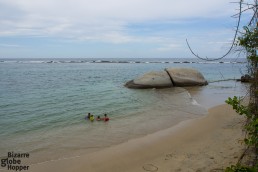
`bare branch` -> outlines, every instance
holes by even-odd
[[[257,15],[257,13],[258,9],[256,7],[253,15],[248,25],[249,27],[251,25]]]
[[[230,49],[222,56],[218,58],[208,58],[206,55],[206,58],[201,57],[193,51],[187,39],[186,40],[187,45],[193,55],[198,58],[203,60],[210,61],[214,61],[222,59],[228,55],[231,51],[233,48],[234,44],[236,40],[237,34],[238,32],[241,19],[242,9],[242,0],[239,3],[239,8],[240,12],[238,17],[238,21],[236,29],[234,36],[234,38],[231,45]]]
[[[245,0],[241,0],[238,2],[231,2],[234,3],[238,3],[239,5],[239,13],[236,14],[231,17],[238,18],[237,23],[236,30],[234,36],[234,38],[228,51],[223,55],[221,57],[215,58],[202,57],[198,55],[198,54],[194,52],[189,43],[187,39],[186,40],[187,45],[192,54],[196,57],[200,59],[208,61],[212,61],[219,60],[227,56],[232,50],[235,44],[237,36],[240,32],[241,35],[242,33],[239,29],[240,24],[241,20],[242,14],[247,11],[253,10],[253,14],[250,21],[249,20],[248,26],[249,26],[253,23],[258,22],[254,20],[256,19],[257,21],[258,11],[258,7],[257,0],[255,0],[253,4],[245,2],[243,1]]]
[[[232,16],[230,17],[235,17],[239,18],[240,13],[242,13],[249,10],[254,9],[258,10],[256,9],[258,8],[252,7],[247,7],[249,8],[245,8],[245,9],[240,11],[239,13],[235,14]]]
[[[233,48],[234,44],[236,40],[237,34],[238,32],[241,19],[242,11],[242,0],[239,3],[239,9],[240,13],[239,13],[237,25],[236,30],[234,36],[234,38],[232,42],[231,46],[227,52],[222,56],[218,58],[208,58],[206,55],[206,58],[201,57],[193,51],[189,44],[187,38],[186,41],[187,45],[193,55],[198,58],[202,60],[210,61],[214,61],[222,59],[228,55],[231,51]]]

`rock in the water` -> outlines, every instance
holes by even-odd
[[[194,69],[188,68],[169,68],[165,69],[169,74],[172,79],[174,85],[177,86],[201,86],[206,85],[208,84],[204,77],[203,76],[200,72]]]
[[[183,86],[181,87],[188,86],[200,86],[207,85],[208,83],[200,72],[194,69],[188,68],[168,68],[164,70],[166,71],[160,71],[150,72],[143,75],[137,78],[126,83],[125,86],[129,88],[166,88],[176,86]]]
[[[242,75],[240,81],[243,82],[250,82],[252,79],[250,75],[247,74],[243,76]]]
[[[149,72],[137,78],[126,83],[125,86],[129,88],[165,88],[172,87],[173,85],[171,80],[167,72],[163,71],[152,71],[154,72]]]

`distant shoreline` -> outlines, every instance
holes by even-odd
[[[246,59],[244,58],[231,58],[225,59],[218,61],[206,61],[200,60],[196,58],[0,58],[0,64],[3,63],[109,63],[113,64],[111,63],[139,64],[144,63],[142,64],[154,63],[175,64],[224,64],[222,63],[230,64],[234,64],[241,63],[239,64],[247,63]]]

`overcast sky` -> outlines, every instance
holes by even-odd
[[[211,58],[219,56],[226,52],[233,38],[235,26],[237,21],[231,16],[237,13],[238,4],[229,3],[233,0],[0,0],[0,58],[60,58],[73,57],[80,58],[82,57],[91,58],[166,58],[193,57],[187,47],[185,40],[187,38],[194,49],[199,55],[211,57]]]

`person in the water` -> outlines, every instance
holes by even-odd
[[[84,118],[86,119],[90,119],[91,114],[89,112],[88,115]]]
[[[92,123],[94,120],[94,116],[92,115],[90,115],[90,118],[89,118]]]
[[[108,118],[107,114],[104,114],[104,119],[102,120],[106,121],[104,122],[109,121],[109,116]]]
[[[109,121],[109,116],[108,118],[107,113],[106,115],[105,113],[103,118],[99,118],[101,117],[99,116],[98,115],[96,120],[98,121],[101,121],[102,120],[106,122],[107,121]],[[87,114],[89,115],[85,117],[85,119],[89,119],[92,123],[95,119],[94,117],[95,116],[90,113]]]

